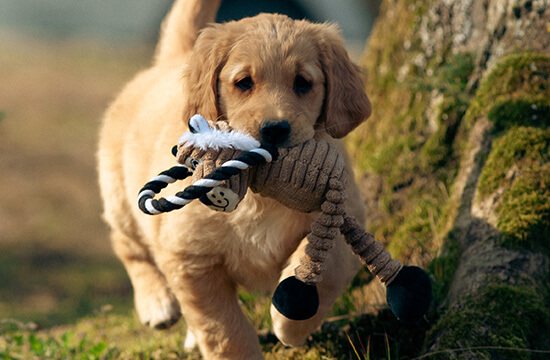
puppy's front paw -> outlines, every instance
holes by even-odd
[[[179,304],[174,295],[167,290],[156,293],[149,293],[146,295],[136,293],[135,303],[139,318],[142,323],[152,328],[159,329],[166,329],[172,326],[180,319],[181,315]]]

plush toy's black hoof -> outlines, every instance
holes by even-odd
[[[421,268],[413,266],[404,266],[395,278],[387,288],[387,302],[394,315],[402,322],[406,324],[414,324],[419,320],[423,318],[427,311],[431,303],[432,295],[431,283],[426,273]]]
[[[286,317],[293,320],[305,320],[311,318],[317,313],[319,305],[319,297],[317,289],[315,285],[309,285],[292,276],[282,281],[276,289],[272,298],[272,303],[279,312]]]

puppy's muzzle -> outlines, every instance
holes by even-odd
[[[262,142],[267,143],[273,145],[281,145],[286,142],[289,138],[291,130],[290,123],[289,125],[288,121],[283,120],[281,121],[265,121],[262,125],[260,131]]]

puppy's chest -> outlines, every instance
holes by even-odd
[[[301,213],[289,209],[267,198],[260,198],[255,202],[245,199],[243,205],[231,219],[230,223],[236,238],[226,247],[226,263],[228,267],[238,271],[245,263],[249,270],[261,273],[271,273],[278,274],[288,258],[295,250],[301,241],[310,230],[310,225],[316,214]]]

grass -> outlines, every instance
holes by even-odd
[[[25,322],[31,321],[42,327],[49,327],[73,321],[77,318],[91,314],[106,304],[113,306],[117,313],[126,313],[132,306],[132,289],[122,266],[114,258],[100,259],[87,258],[66,252],[54,252],[41,247],[29,248],[12,248],[4,250],[0,257],[0,309],[1,317],[14,317]]]
[[[12,319],[0,320],[0,359],[41,358],[60,359],[64,358],[93,359],[168,359],[172,358],[199,359],[198,352],[184,352],[182,348],[186,326],[182,321],[172,329],[165,331],[152,330],[140,324],[130,304],[120,304],[108,305],[113,299],[99,297],[96,291],[82,295],[95,304],[83,312],[87,315],[78,314],[65,318],[56,317],[50,312],[49,322],[31,322]],[[415,353],[419,348],[425,329],[404,329],[387,309],[381,308],[380,316],[364,315],[359,302],[345,297],[338,301],[333,315],[320,331],[312,335],[305,346],[298,348],[287,348],[281,345],[268,330],[270,322],[268,312],[269,298],[263,295],[241,292],[240,296],[245,314],[259,331],[261,344],[267,359],[341,359],[352,358],[353,344],[360,343],[370,337],[372,359],[385,358],[388,344],[394,349],[401,348],[403,353]],[[357,309],[357,315],[336,316],[351,301]],[[41,314],[20,314],[18,319],[41,319]],[[401,347],[400,343],[403,338],[417,345],[413,348]],[[350,343],[345,334],[346,330],[354,334]],[[98,279],[97,275],[89,274],[83,278]],[[355,289],[363,286],[360,280],[356,280]],[[68,297],[78,299],[78,293]],[[128,294],[120,294],[121,298],[128,298]],[[73,307],[67,302],[64,306]]]
[[[171,329],[163,331],[149,329],[140,324],[135,314],[115,314],[110,307],[105,307],[91,315],[80,318],[71,324],[57,326],[47,329],[38,329],[32,324],[11,320],[0,321],[0,359],[40,358],[57,359],[71,358],[80,359],[200,359],[198,351],[186,352],[182,348],[185,325],[182,321]],[[425,327],[406,328],[399,324],[388,310],[384,309],[377,315],[359,315],[346,318],[329,319],[320,330],[312,335],[304,346],[296,348],[286,348],[264,329],[260,333],[260,342],[266,359],[304,359],[398,359],[402,356],[412,356],[420,350],[421,342],[426,331]]]
[[[114,349],[108,350],[105,341],[94,342],[85,337],[76,337],[74,331],[67,331],[58,338],[54,337],[39,337],[32,333],[26,336],[22,335],[14,335],[11,339],[10,343],[6,344],[6,348],[0,355],[4,359],[8,359],[17,358],[20,349],[25,348],[24,352],[28,353],[30,357],[37,358],[67,358],[90,359],[111,358],[114,352]]]
[[[46,330],[37,330],[24,324],[11,324],[11,328],[3,330],[3,334],[0,338],[0,358],[9,359],[29,358],[60,359],[70,358],[79,359],[176,359],[183,353],[181,349],[181,325],[167,331],[162,332],[152,330],[140,325],[136,317],[131,315],[115,315],[107,307],[90,316],[81,318],[73,324],[59,326]],[[198,354],[191,355],[187,359],[198,358]]]

